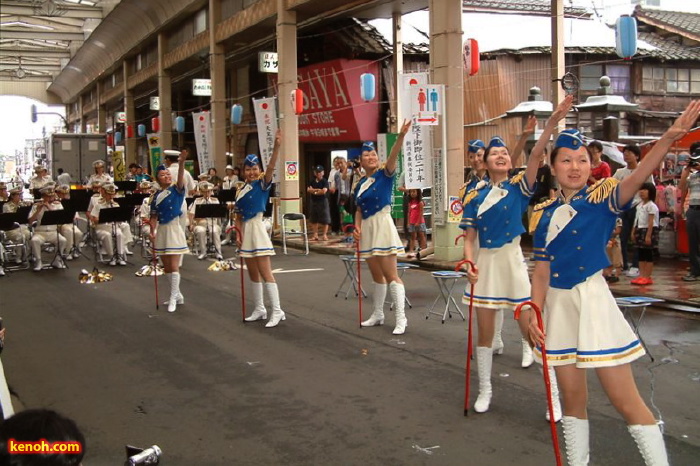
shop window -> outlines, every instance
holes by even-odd
[[[631,96],[630,73],[631,67],[627,65],[601,64],[582,64],[579,69],[580,93],[583,98],[596,94],[597,90],[600,86],[600,78],[605,75],[609,77],[611,81],[611,86],[613,94],[622,96],[629,100]]]

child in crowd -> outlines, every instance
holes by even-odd
[[[408,214],[408,231],[411,235],[409,243],[409,251],[408,258],[413,257],[413,252],[415,249],[416,241],[418,239],[419,249],[426,249],[427,243],[426,232],[427,232],[424,215],[424,210],[425,204],[422,198],[422,191],[419,189],[409,189]]]
[[[620,242],[620,235],[622,228],[622,219],[618,217],[610,239],[607,244],[606,251],[609,260],[611,264],[610,266],[604,269],[604,277],[608,283],[614,283],[619,282],[619,278],[618,274],[622,271],[622,264],[623,266]]]
[[[640,276],[636,279],[632,280],[631,283],[637,285],[650,285],[654,283],[651,277],[653,266],[653,257],[654,249],[658,246],[659,236],[659,209],[655,203],[656,195],[656,187],[651,183],[645,182],[639,190],[639,194],[641,201],[636,208],[636,216],[633,231],[633,236],[638,251],[640,264]]]

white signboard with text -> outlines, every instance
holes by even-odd
[[[212,91],[211,86],[211,79],[192,79],[192,96],[211,96]]]
[[[264,170],[269,170],[268,164],[271,157],[274,146],[275,137],[278,129],[276,102],[276,97],[269,97],[271,98],[253,99],[253,105],[255,114],[259,143],[260,153]],[[278,183],[280,170],[281,161],[279,161],[274,172],[273,181]]]
[[[206,173],[210,168],[215,167],[210,153],[211,137],[211,121],[209,112],[201,112],[199,113],[193,113],[194,134],[200,173]]]
[[[405,185],[407,189],[421,189],[431,187],[434,183],[431,157],[432,149],[432,141],[430,129],[416,123],[413,113],[413,101],[409,97],[402,100],[400,104],[400,119],[401,125],[405,119],[412,119],[414,123],[410,131],[404,139],[403,152],[404,157],[403,172],[405,176]],[[428,72],[422,73],[406,73],[401,76],[401,81],[404,96],[411,96],[414,88],[420,89],[428,87]]]

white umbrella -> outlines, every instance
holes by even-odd
[[[610,142],[600,141],[603,147],[603,155],[605,155],[612,161],[622,166],[622,167],[626,167],[627,165],[624,159],[622,152],[618,149],[616,145]]]

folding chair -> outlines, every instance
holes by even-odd
[[[309,255],[309,244],[306,223],[306,218],[304,214],[300,213],[287,213],[282,216],[282,223],[281,227],[282,231],[283,249],[283,253],[287,255],[287,236],[299,236],[303,238],[305,250],[305,255]],[[287,225],[287,221],[299,221],[300,225],[301,231],[297,231],[293,229],[288,230]]]

